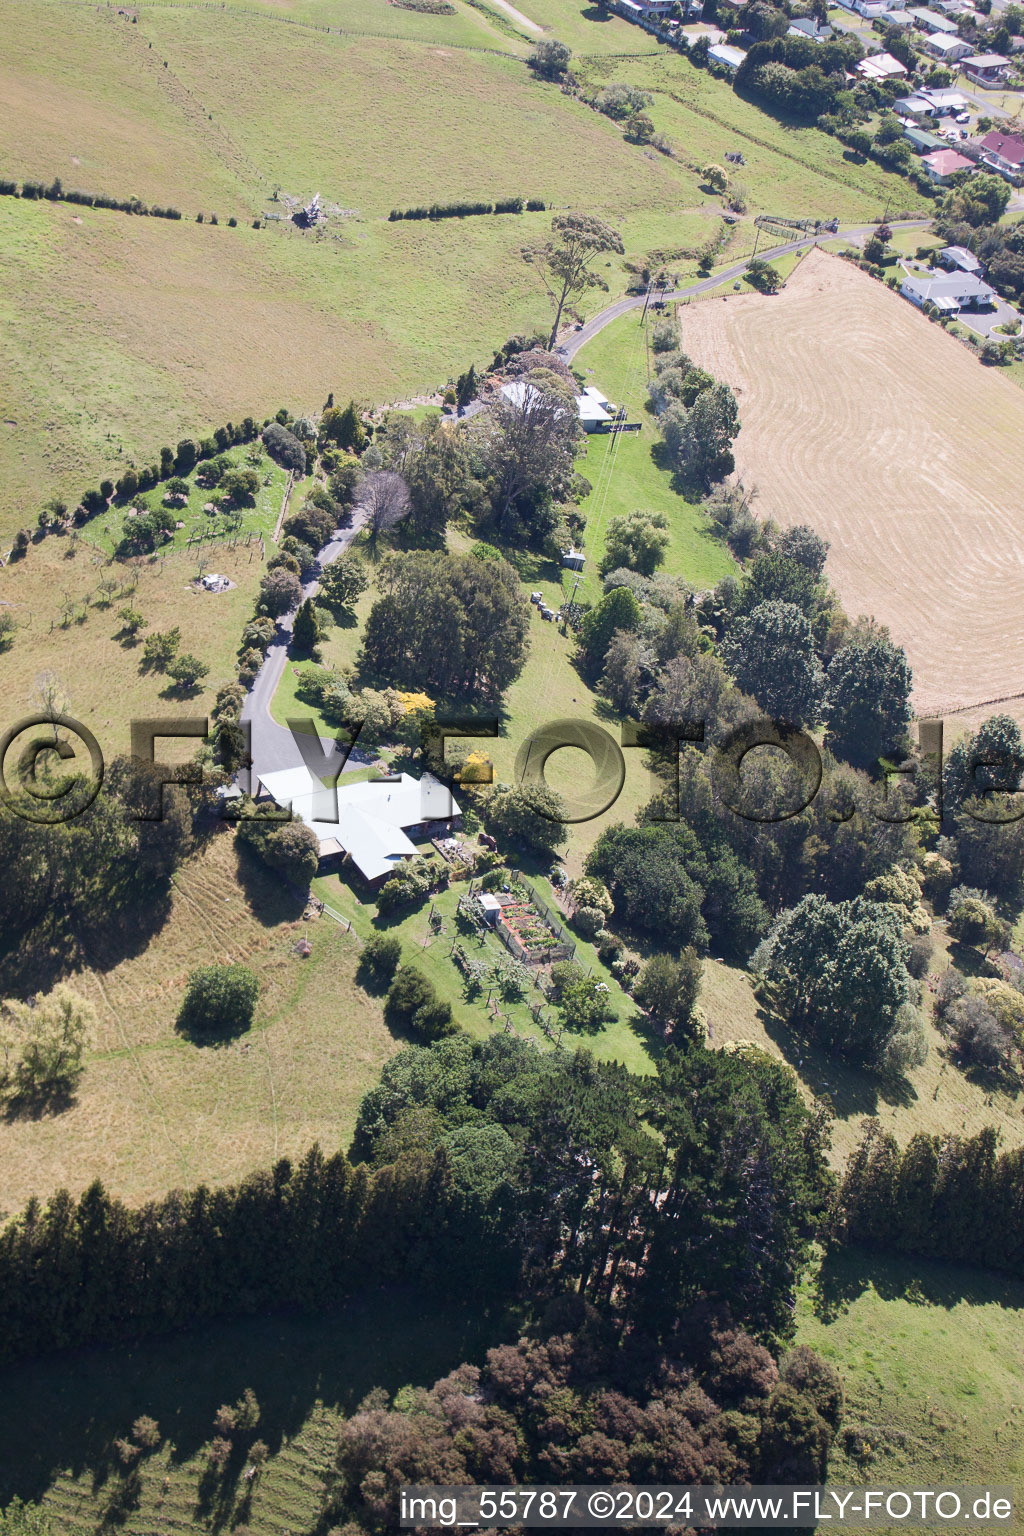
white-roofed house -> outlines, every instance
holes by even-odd
[[[900,293],[921,309],[929,302],[942,313],[953,315],[964,309],[974,309],[992,304],[997,299],[994,290],[973,274],[958,272],[939,272],[933,270],[922,273],[908,273],[900,285]]]
[[[304,765],[259,776],[256,798],[265,793],[279,805],[290,808],[317,835],[321,860],[340,857],[353,864],[371,886],[384,882],[406,860],[417,855],[414,837],[424,841],[461,814],[458,805],[445,785],[428,773],[421,780],[404,773],[381,779],[346,783],[343,775],[334,789],[322,784]]]
[[[593,386],[586,386],[576,400],[580,424],[585,432],[605,431],[613,418],[607,407],[609,402],[603,394]]]
[[[955,63],[973,53],[973,47],[958,36],[935,33],[928,37],[924,44],[925,50],[935,57],[947,63]]]

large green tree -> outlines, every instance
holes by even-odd
[[[904,651],[886,638],[856,642],[839,649],[828,666],[823,714],[827,722],[826,745],[837,757],[863,769],[874,770],[882,757],[899,757],[905,749],[911,715],[910,698],[912,675]]]
[[[779,916],[751,962],[770,990],[775,1005],[795,1030],[847,1061],[870,1066],[882,1066],[890,1037],[902,1027],[901,1010],[912,1002],[914,989],[906,967],[910,949],[902,934],[903,918],[895,907],[859,899],[834,903],[820,895],[809,895]]]
[[[396,556],[383,564],[377,581],[380,591],[367,620],[362,653],[362,666],[393,684],[444,696],[473,696],[495,700],[523,669],[528,645],[529,610],[514,570],[503,560],[480,561],[470,555],[418,552]]]
[[[801,609],[789,602],[770,601],[758,605],[732,626],[722,647],[723,658],[743,691],[754,696],[770,716],[795,724],[815,724],[819,714],[824,686],[824,675],[816,653],[811,626]]]

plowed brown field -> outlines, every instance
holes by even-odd
[[[1024,692],[1024,508],[1021,453],[1024,446],[1024,392],[978,360],[899,296],[836,257],[814,249],[775,298],[754,295],[693,303],[681,311],[682,346],[694,359],[734,386],[743,427],[736,444],[737,473],[746,486],[760,489],[754,509],[782,524],[809,523],[832,542],[827,570],[849,614],[870,614],[888,626],[911,660],[918,714],[947,713]],[[1024,708],[1021,696],[1009,712]]]

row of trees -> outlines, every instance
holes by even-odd
[[[873,1120],[848,1165],[838,1196],[831,1228],[835,1239],[868,1247],[947,1262],[964,1262],[1020,1277],[1024,1276],[1024,1149],[998,1149],[998,1133],[989,1126],[973,1137],[916,1134],[902,1151],[893,1136]]]
[[[789,1072],[764,1058],[745,1060],[695,1048],[664,1058],[657,1078],[641,1085],[621,1068],[598,1064],[585,1054],[539,1053],[503,1035],[475,1044],[461,1033],[432,1047],[411,1047],[392,1060],[361,1108],[357,1140],[379,1170],[310,1151],[297,1166],[285,1160],[229,1189],[198,1189],[129,1210],[94,1184],[76,1201],[62,1191],[44,1208],[34,1201],[0,1233],[0,1350],[5,1360],[90,1342],[119,1341],[210,1317],[287,1305],[317,1307],[415,1272],[426,1286],[441,1284],[494,1298],[519,1292],[538,1301],[570,1285],[601,1309],[659,1336],[674,1330],[681,1309],[711,1298],[761,1336],[790,1330],[793,1286],[809,1254],[808,1240],[832,1185],[825,1158],[827,1129],[803,1104]],[[717,1232],[714,1246],[705,1240],[710,1212]]]

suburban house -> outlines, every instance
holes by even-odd
[[[964,247],[958,246],[948,246],[939,252],[938,260],[942,266],[949,270],[954,270],[975,275],[981,277],[983,271],[982,264],[974,254]]]
[[[257,800],[265,794],[300,818],[318,836],[320,861],[336,859],[354,865],[367,882],[376,886],[390,877],[403,862],[417,854],[414,837],[422,841],[447,829],[461,811],[447,787],[428,773],[420,780],[404,773],[377,780],[346,783],[343,776],[334,790],[324,786],[304,765],[262,775],[257,782]]]
[[[1005,83],[1009,60],[1000,54],[973,54],[962,61],[961,69],[973,83],[984,88],[997,88]]]
[[[922,155],[929,152],[943,149],[948,147],[946,141],[939,136],[917,127],[904,129],[904,138],[911,146],[914,153]]]
[[[944,63],[951,64],[967,58],[973,51],[972,46],[957,35],[948,35],[940,33],[934,33],[925,40],[924,47],[927,52]]]
[[[983,163],[991,169],[995,170],[1009,179],[1019,180],[1024,173],[1024,139],[997,129],[989,132],[977,144]]]
[[[735,73],[746,56],[746,51],[726,44],[719,43],[711,46],[708,52],[709,59]]]
[[[952,20],[928,8],[910,8],[909,13],[917,30],[928,33],[943,33],[947,35],[957,35],[957,24]]]
[[[878,80],[892,78],[898,78],[907,74],[907,68],[889,52],[881,52],[858,61],[855,68],[864,78]]]
[[[945,185],[951,177],[961,171],[975,169],[973,162],[955,150],[947,148],[933,151],[923,156],[921,163],[928,177],[936,184]]]
[[[954,315],[965,309],[975,309],[995,302],[995,291],[973,274],[956,272],[948,273],[933,271],[907,274],[900,286],[900,293],[921,309],[929,302],[942,313]]]
[[[970,104],[962,92],[953,88],[927,87],[921,89],[920,93],[932,106],[934,116],[939,117],[959,114],[968,108]]]
[[[803,35],[816,42],[826,42],[834,36],[833,30],[828,24],[819,22],[812,17],[803,17],[795,20],[789,26],[788,35]]]
[[[902,30],[912,28],[914,24],[914,18],[908,11],[901,9],[894,9],[885,14],[885,26],[892,26]]]
[[[580,424],[585,432],[607,431],[613,419],[611,412],[607,408],[610,402],[599,390],[592,386],[586,386],[576,400]]]
[[[889,0],[855,0],[853,8],[858,14],[867,19],[872,19],[884,15],[890,9]]]
[[[924,87],[910,96],[897,99],[893,104],[893,110],[901,117],[913,119],[937,118],[962,112],[968,105],[966,98],[958,91],[947,88],[928,88]]]

